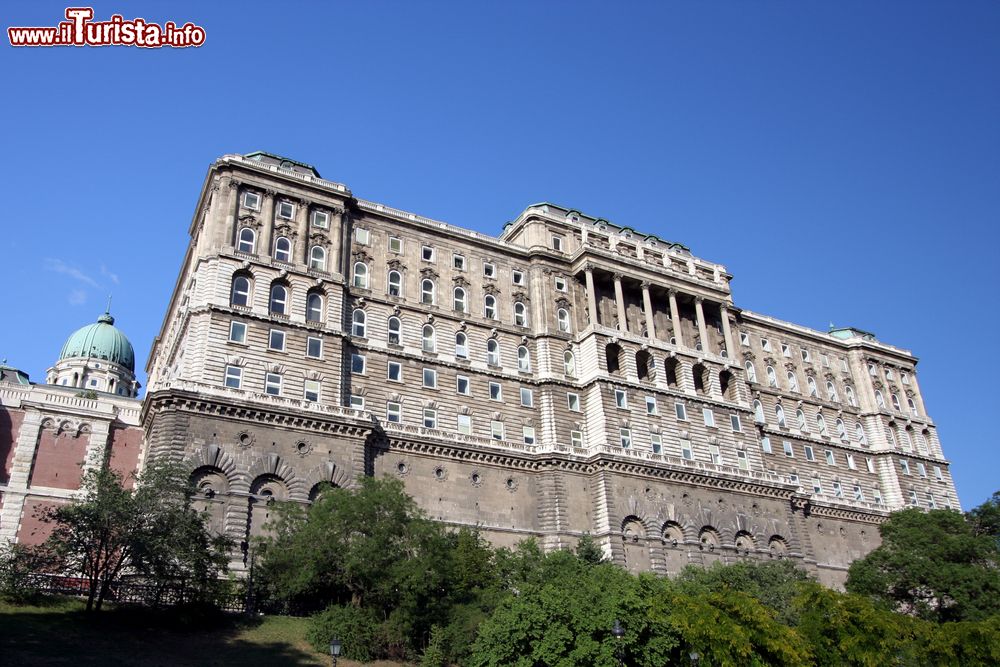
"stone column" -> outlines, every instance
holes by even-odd
[[[671,288],[668,293],[670,312],[676,345],[683,348],[685,345],[682,332],[679,311],[677,301],[677,291]]]
[[[302,262],[308,266],[310,257],[309,228],[309,202],[306,200],[298,200],[296,210],[296,226],[299,246],[298,253]],[[329,268],[332,262],[332,257],[327,257],[327,268]]]
[[[271,256],[272,252],[272,238],[274,222],[274,199],[276,192],[270,189],[265,191],[262,204],[260,221],[261,223],[261,229],[260,236],[256,250],[258,256]]]
[[[236,242],[239,195],[239,182],[230,177],[225,181],[225,185],[215,194],[219,196],[224,192],[227,198],[224,207],[221,200],[217,206],[213,201],[214,214],[212,223],[214,227],[212,235],[212,248],[205,248],[205,252],[217,252],[226,244],[235,246]]]
[[[645,281],[641,283],[641,285],[645,318],[647,333],[647,337],[654,339],[656,338],[652,306],[650,292],[650,283]]]
[[[41,427],[42,415],[37,409],[25,409],[25,415],[19,431],[17,440],[13,443],[14,449],[9,480],[4,495],[3,507],[0,511],[0,543],[13,542],[16,538],[19,528],[25,500],[28,490],[29,478]]]
[[[584,269],[587,296],[588,314],[591,326],[596,326],[601,323],[598,312],[592,267],[588,266]]]
[[[729,310],[726,304],[720,304],[720,312],[726,348],[727,356],[728,359],[733,360],[736,358],[736,350],[733,340],[729,317]]]
[[[709,352],[709,341],[706,328],[703,307],[703,298],[699,296],[695,298],[695,306],[698,329],[703,352]]]
[[[349,238],[345,237],[345,234],[350,234],[349,230],[345,230],[347,219],[347,214],[344,208],[332,208],[331,215],[330,228],[328,232],[331,243],[329,270],[334,273],[344,275],[345,271],[344,249],[346,240],[346,246],[349,251],[351,245]]]
[[[621,282],[622,274],[616,272],[613,276],[615,295],[619,323],[618,324],[618,329],[623,332],[628,332],[627,318],[624,301],[622,284]]]

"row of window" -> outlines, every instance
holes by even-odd
[[[797,375],[794,371],[788,371],[786,375],[788,390],[793,392],[800,393],[800,388]],[[826,381],[826,399],[835,402],[840,402],[840,398],[833,381]],[[778,381],[776,371],[772,366],[768,365],[765,370],[768,386],[774,388],[778,388]],[[748,360],[744,365],[748,382],[757,383],[758,379],[756,368],[752,362]],[[815,398],[820,398],[818,385],[814,377],[807,376],[806,381],[808,394]],[[852,385],[845,385],[845,392],[848,404],[854,407],[859,406]]]
[[[264,377],[264,394],[279,397],[286,395],[286,390],[282,374],[274,372],[265,372]],[[237,365],[227,365],[225,369],[224,384],[227,388],[242,389],[245,378],[244,369]],[[321,401],[321,381],[305,379],[303,389],[303,397],[305,401],[317,402]]]
[[[294,220],[297,207],[294,202],[284,199],[279,199],[275,207],[275,214],[276,218],[289,221]],[[244,208],[254,211],[260,211],[261,203],[261,197],[260,193],[252,191],[244,191],[242,199],[242,204]],[[319,209],[315,209],[311,212],[310,219],[312,226],[320,228],[329,228],[330,213],[327,211]]]
[[[246,254],[256,254],[257,235],[255,230],[245,226],[239,230],[237,241],[237,251]],[[279,236],[275,241],[271,256],[277,261],[288,263],[291,262],[292,252],[292,243],[287,237]],[[321,245],[313,245],[309,250],[308,268],[323,271],[327,271],[327,249]]]
[[[759,400],[754,400],[753,405],[755,422],[759,424],[767,424],[763,406]],[[829,436],[827,424],[825,416],[821,413],[816,416],[815,422],[816,432],[821,436]],[[773,410],[778,428],[787,428],[787,423],[784,408],[778,403]],[[840,418],[836,418],[835,423],[836,434],[841,440],[846,441],[850,440],[845,422]],[[810,431],[803,409],[796,409],[796,424],[799,430],[808,433]],[[855,426],[855,438],[861,445],[867,445],[867,439],[862,425],[859,421]]]
[[[773,352],[772,344],[768,338],[760,337],[760,344],[761,350],[767,352]],[[800,355],[803,362],[811,362],[813,357],[809,349],[800,346]],[[780,345],[782,356],[788,358],[792,357],[791,345],[783,342]],[[746,332],[740,332],[740,338],[742,346],[749,347],[751,344],[750,335]],[[831,368],[830,357],[824,353],[820,355],[822,366],[825,368]],[[846,358],[839,358],[841,370],[845,372],[849,372],[849,366]]]
[[[433,263],[437,262],[437,252],[434,245],[422,244],[420,254],[422,262]],[[357,244],[366,246],[371,244],[372,233],[367,228],[357,227],[354,234],[354,239]],[[404,246],[404,240],[400,237],[389,235],[387,244],[389,252],[395,254],[403,254]],[[468,266],[467,258],[462,253],[452,252],[452,268],[459,271],[466,271]],[[497,270],[495,262],[483,261],[483,276],[492,279],[497,278]],[[525,273],[518,269],[512,269],[512,283],[516,285],[525,285]],[[559,251],[563,250],[563,237],[553,234],[552,241],[552,249]]]
[[[878,378],[879,373],[877,365],[873,362],[869,362],[867,365],[869,375],[874,378]],[[885,379],[890,382],[895,381],[895,375],[893,369],[886,367],[884,371]],[[908,373],[904,371],[900,371],[900,380],[903,385],[910,386],[910,378]]]
[[[290,311],[290,286],[281,279],[272,282],[269,291],[268,310],[271,315],[287,316]],[[235,307],[250,308],[252,303],[253,276],[243,273],[236,273],[233,278],[230,299],[230,305]],[[323,316],[324,294],[319,289],[313,288],[306,293],[306,320],[312,322],[323,322]]]
[[[268,350],[283,352],[287,351],[287,332],[277,329],[270,329],[268,333]],[[323,339],[317,336],[306,336],[305,356],[309,358],[322,359],[323,355]],[[246,323],[234,320],[230,323],[229,342],[246,344],[248,328]]]

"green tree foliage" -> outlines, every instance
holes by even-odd
[[[593,539],[589,533],[583,535],[578,542],[575,551],[577,557],[585,562],[595,565],[603,563],[606,560],[603,552]]]
[[[968,517],[972,524],[974,532],[978,535],[993,537],[998,543],[998,548],[1000,548],[1000,491],[996,491],[992,497],[981,505],[973,509],[968,513]]]
[[[382,620],[374,610],[350,605],[333,605],[310,618],[307,634],[307,639],[316,650],[324,653],[328,652],[331,639],[335,637],[341,640],[344,657],[361,662],[370,662],[386,654],[385,638],[381,633]]]
[[[880,528],[882,545],[863,558],[852,564],[846,584],[848,591],[868,596],[892,609],[898,609],[919,618],[940,622],[983,619],[1000,612],[1000,556],[995,538],[987,534],[976,535],[973,524],[960,513],[948,510],[922,511],[911,508],[893,514]]]
[[[209,602],[219,585],[219,577],[226,571],[230,542],[226,538],[212,535],[206,530],[204,517],[191,506],[189,484],[178,468],[166,465],[151,465],[136,481],[135,490],[126,487],[120,475],[107,467],[85,472],[82,484],[84,495],[79,500],[45,510],[41,518],[56,525],[49,538],[36,552],[49,560],[54,571],[82,575],[88,582],[87,611],[99,610],[114,583],[126,574],[141,577],[160,584],[181,582]]]
[[[692,565],[687,566],[675,580],[680,591],[693,596],[715,592],[738,591],[749,595],[765,606],[774,611],[778,620],[786,624],[794,624],[797,616],[793,600],[799,589],[798,584],[809,579],[805,571],[789,560],[772,560],[763,562],[745,561],[729,565],[718,563],[707,569]]]

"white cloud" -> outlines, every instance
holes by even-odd
[[[118,275],[108,270],[106,266],[102,264],[100,268],[101,275],[106,277],[110,280],[115,284],[119,284],[119,279]]]
[[[70,304],[75,305],[81,305],[86,302],[87,295],[85,291],[81,289],[72,289],[69,293],[67,298]]]
[[[74,279],[85,284],[97,288],[101,287],[96,280],[74,267],[67,264],[60,259],[50,258],[46,258],[44,264],[45,270],[70,276]]]

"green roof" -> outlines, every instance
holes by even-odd
[[[63,346],[59,356],[60,360],[70,358],[91,358],[100,359],[126,367],[130,371],[134,373],[134,350],[126,336],[118,329],[114,327],[114,318],[106,311],[98,318],[97,323],[88,325],[79,329],[71,335]]]

